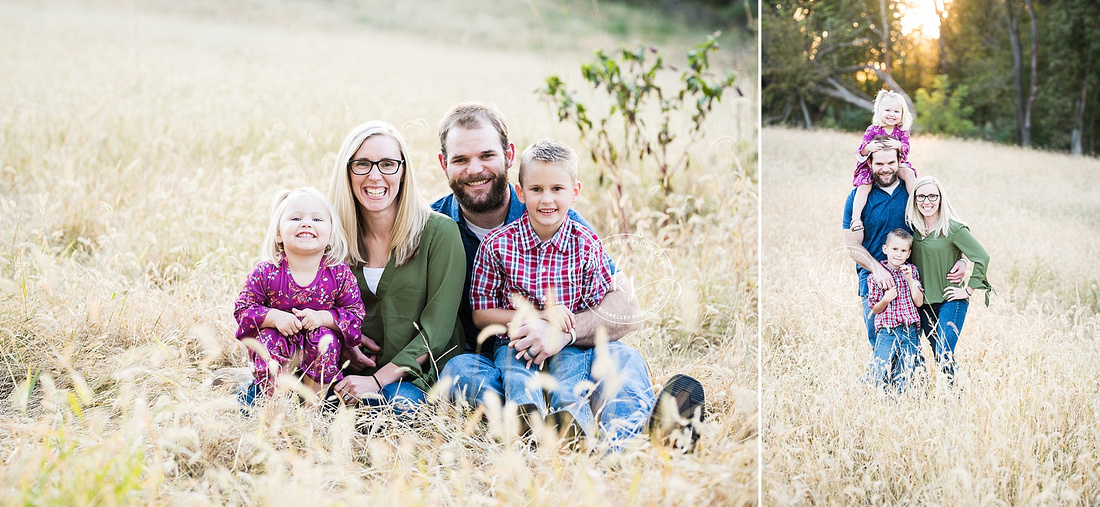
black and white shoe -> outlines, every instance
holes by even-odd
[[[650,433],[651,440],[690,452],[694,449],[700,435],[696,425],[705,419],[705,397],[703,387],[699,381],[687,375],[678,374],[671,377],[659,394],[647,425]]]

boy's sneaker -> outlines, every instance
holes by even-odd
[[[582,448],[586,437],[586,433],[582,427],[576,421],[572,413],[566,410],[558,410],[547,415],[546,422],[554,427],[556,433],[570,450],[577,451]]]
[[[651,439],[664,445],[675,445],[689,452],[693,451],[700,435],[694,424],[704,421],[705,415],[705,399],[703,386],[695,379],[687,375],[677,374],[670,379],[659,394],[652,413],[647,424]],[[682,440],[675,438],[678,434],[688,436],[690,445]]]

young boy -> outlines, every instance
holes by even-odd
[[[907,382],[913,375],[919,348],[919,336],[918,332],[919,318],[916,307],[923,304],[923,289],[919,281],[919,275],[916,267],[908,262],[913,238],[911,234],[900,228],[888,233],[882,252],[888,257],[881,262],[892,275],[896,287],[884,291],[874,283],[868,283],[868,303],[874,316],[874,323],[877,334],[870,370],[871,382],[892,384],[899,392],[904,390]],[[892,377],[887,379],[892,370]]]
[[[569,368],[579,362],[591,365],[593,351],[572,346],[576,339],[573,315],[601,303],[612,284],[610,260],[594,232],[567,217],[567,213],[579,194],[577,155],[571,148],[553,140],[544,140],[531,145],[522,154],[516,191],[527,210],[521,218],[489,233],[484,239],[475,257],[471,280],[470,295],[473,321],[480,328],[493,324],[511,325],[508,330],[514,334],[524,326],[525,331],[536,333],[539,326],[549,335],[540,344],[526,338],[513,340],[496,350],[495,364],[502,373],[506,400],[519,404],[521,413],[532,417],[536,411],[562,429],[573,421],[588,435],[593,435],[594,419],[588,396],[577,388],[591,367]],[[514,294],[531,303],[538,312],[538,320],[513,323],[517,310],[511,301]],[[537,370],[544,366],[558,384],[550,391],[553,414],[548,415],[542,388],[537,381]]]

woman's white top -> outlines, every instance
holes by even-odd
[[[372,293],[377,293],[377,286],[385,268],[373,268],[363,267],[363,275],[368,287]]]

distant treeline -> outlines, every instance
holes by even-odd
[[[970,0],[936,1],[942,21],[938,39],[916,30],[905,35],[895,0],[771,0],[762,11],[763,105],[762,117],[765,124],[785,124],[861,130],[871,121],[870,99],[877,90],[885,87],[908,93],[917,114],[917,131],[978,138],[1095,156],[1100,148],[1100,2],[1093,0]]]
[[[734,26],[755,32],[758,20],[759,0],[608,0],[621,4],[625,4],[644,8],[657,9],[664,12],[680,15],[692,21],[706,25],[711,28],[720,29]]]

